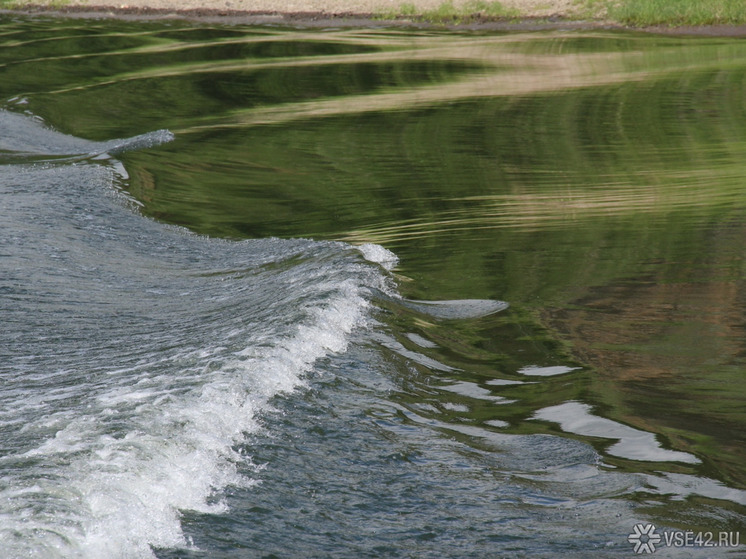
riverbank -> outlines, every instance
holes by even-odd
[[[78,11],[83,10],[127,12],[139,11],[183,13],[200,12],[230,15],[244,14],[258,16],[267,15],[295,17],[360,18],[372,18],[450,20],[473,18],[482,20],[550,18],[576,19],[595,15],[580,3],[573,0],[413,0],[288,0],[281,2],[277,0],[37,0],[33,2],[21,2],[10,0],[0,0],[0,6],[12,9],[51,9],[67,11]],[[594,0],[583,0],[587,4],[593,4]]]
[[[714,0],[710,2],[687,0],[671,4],[664,0],[533,0],[293,0],[280,3],[276,0],[37,0],[33,2],[14,0],[0,0],[0,14],[40,14],[77,18],[162,19],[190,19],[213,23],[261,25],[288,25],[304,27],[379,27],[429,27],[507,31],[522,31],[552,29],[632,28],[649,32],[720,36],[746,36],[746,5],[739,0]]]
[[[684,32],[721,35],[746,35],[746,7],[741,0],[684,0],[674,3],[663,0],[626,0],[619,2],[611,0],[323,0],[176,0],[38,0],[31,2],[0,0],[0,12],[40,12],[78,17],[160,18],[169,17],[192,18],[254,24],[286,24],[316,26],[333,24],[349,26],[396,25],[475,27],[483,28],[606,27],[632,27],[668,31],[673,29]]]

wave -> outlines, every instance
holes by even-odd
[[[6,210],[0,233],[5,242],[0,255],[0,386],[0,535],[4,557],[154,557],[154,549],[191,547],[180,525],[183,512],[222,513],[228,508],[222,497],[228,487],[253,485],[255,476],[245,438],[262,430],[262,418],[273,410],[273,399],[306,386],[310,373],[324,374],[317,364],[332,355],[344,352],[358,330],[379,326],[372,311],[378,300],[439,320],[483,316],[506,308],[504,303],[480,300],[428,302],[404,300],[397,292],[392,274],[398,258],[384,247],[295,239],[230,241],[208,238],[150,220],[131,210],[117,184],[127,173],[113,155],[124,150],[153,147],[174,137],[164,130],[119,140],[91,142],[53,131],[35,118],[0,110],[0,124],[6,127],[0,163],[0,195]],[[39,157],[62,156],[42,162]]]
[[[205,238],[151,221],[129,210],[112,187],[118,177],[115,161],[90,159],[72,164],[41,164],[33,159],[0,167],[0,193],[7,211],[0,230],[3,239],[0,296],[0,346],[0,431],[3,449],[0,455],[0,534],[4,557],[152,557],[154,548],[189,546],[180,525],[182,511],[220,512],[226,509],[219,495],[227,486],[251,484],[250,459],[238,450],[247,433],[257,432],[276,395],[299,389],[320,358],[344,351],[354,330],[366,326],[372,294],[392,290],[385,265],[396,258],[382,247],[355,248],[341,243],[273,239],[233,242]],[[106,152],[151,146],[168,138],[168,133],[152,133],[112,142],[87,142],[51,131],[31,118],[0,111],[0,120],[13,127],[2,148],[13,153],[58,154]]]
[[[27,161],[49,158],[73,160],[98,157],[105,154],[114,155],[133,150],[150,148],[174,140],[174,134],[168,130],[162,129],[123,139],[115,139],[103,142],[96,142],[61,133],[45,125],[44,121],[35,115],[24,115],[0,109],[0,162],[17,162],[20,157]]]

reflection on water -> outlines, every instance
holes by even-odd
[[[509,497],[539,507],[581,507],[589,532],[618,531],[620,526],[597,527],[592,509],[608,497],[626,502],[657,522],[693,529],[735,529],[743,526],[746,482],[744,239],[746,155],[746,44],[736,39],[660,37],[628,33],[566,32],[499,34],[337,29],[318,31],[203,26],[176,22],[141,24],[30,20],[2,23],[0,99],[9,110],[34,112],[66,133],[93,140],[129,136],[160,127],[176,131],[175,142],[157,150],[122,155],[130,177],[127,187],[149,216],[219,238],[303,237],[383,244],[401,258],[394,272],[404,299],[380,298],[380,329],[370,342],[385,350],[391,385],[385,390],[390,416],[379,401],[357,411],[380,426],[386,440],[411,442],[426,457],[431,450],[412,433],[423,430],[442,443],[453,440],[465,456],[475,452],[493,471],[552,489]]]
[[[660,447],[653,434],[635,429],[604,418],[598,417],[590,413],[588,405],[575,402],[566,403],[542,409],[535,413],[534,418],[558,423],[563,431],[589,437],[598,437],[617,440],[617,442],[605,451],[611,455],[634,460],[669,462],[681,462],[697,464],[701,461],[689,453],[665,450]]]

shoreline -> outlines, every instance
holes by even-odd
[[[567,14],[558,13],[546,16],[532,15],[513,17],[495,17],[476,15],[453,21],[429,21],[418,15],[389,17],[380,12],[310,11],[254,10],[215,7],[215,0],[202,1],[200,5],[185,3],[177,7],[169,5],[170,0],[139,0],[140,5],[125,4],[113,5],[89,5],[81,3],[65,5],[31,4],[20,7],[0,8],[0,16],[7,15],[45,16],[78,19],[113,19],[139,21],[181,20],[230,25],[274,25],[307,28],[341,27],[348,28],[392,28],[437,29],[471,31],[522,32],[564,30],[594,30],[627,31],[671,35],[736,37],[746,37],[746,25],[731,25],[727,24],[688,26],[667,26],[661,25],[636,27],[613,21],[598,19],[579,19]],[[159,2],[169,7],[158,6]]]
[[[163,8],[143,6],[72,5],[66,6],[29,5],[22,8],[0,9],[0,15],[34,15],[88,19],[106,18],[128,20],[160,20],[177,19],[224,23],[228,24],[287,25],[302,27],[324,27],[329,26],[352,27],[404,27],[430,29],[463,29],[506,30],[574,28],[610,28],[627,29],[624,25],[598,21],[583,21],[568,19],[563,16],[545,17],[531,16],[523,18],[503,19],[476,17],[460,22],[432,22],[413,17],[388,18],[376,13],[305,11],[296,12],[223,9],[208,7],[196,8]]]

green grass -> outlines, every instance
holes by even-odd
[[[507,8],[497,1],[488,2],[480,0],[473,0],[464,4],[464,8],[474,14],[479,14],[488,17],[502,18],[507,17],[515,17],[519,14],[517,10]]]
[[[434,9],[430,10],[420,11],[411,3],[403,3],[396,9],[381,13],[381,18],[392,19],[400,19],[404,18],[434,23],[463,23],[478,19],[515,19],[521,15],[517,10],[507,8],[497,1],[472,0],[456,7],[450,0],[444,2]]]
[[[683,25],[746,24],[746,0],[576,0],[570,19],[595,20],[599,19],[637,27],[656,25],[678,26]],[[522,15],[519,10],[507,8],[498,1],[472,0],[464,4],[454,5],[453,0],[446,0],[435,9],[419,11],[412,2],[402,3],[398,8],[381,13],[379,17],[389,19],[406,19],[434,23],[465,23],[479,19],[500,20],[518,20]]]
[[[610,19],[629,25],[639,26],[662,25],[701,25],[724,24],[746,24],[746,0],[620,0],[615,2],[610,2],[607,13]]]

